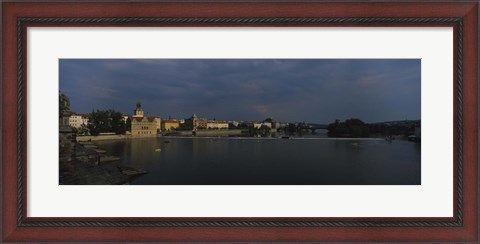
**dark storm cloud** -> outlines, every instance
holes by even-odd
[[[272,117],[281,121],[301,121],[327,123],[337,119],[356,117],[368,122],[420,118],[420,60],[378,59],[234,59],[140,59],[132,60],[112,59],[61,59],[60,64],[60,90],[70,97],[72,111],[87,113],[95,109],[113,108],[126,114],[131,114],[137,101],[141,101],[144,109],[150,115],[158,115],[164,117],[186,118],[195,113],[202,117],[230,120],[261,120],[267,117]]]

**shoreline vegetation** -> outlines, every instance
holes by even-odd
[[[114,134],[112,133],[96,135],[78,135],[75,139],[79,142],[86,142],[108,140],[122,140],[139,139],[157,137],[174,137],[197,138],[240,138],[285,139],[293,139],[308,138],[309,135],[325,135],[325,137],[316,137],[319,139],[372,139],[398,140],[410,140],[419,142],[421,133],[420,130],[420,121],[413,120],[411,121],[402,121],[375,123],[367,124],[358,119],[349,119],[344,122],[337,120],[324,128],[321,133],[312,131],[308,128],[294,127],[294,129],[284,128],[278,129],[274,128],[270,128],[263,133],[256,133],[259,131],[251,128],[241,129],[225,129],[185,130],[171,130],[148,135]]]

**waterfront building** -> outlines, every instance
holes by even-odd
[[[154,119],[154,117],[134,117],[132,118],[131,127],[131,135],[134,136],[140,136],[155,135],[157,134],[156,123]]]
[[[170,131],[179,128],[180,124],[178,120],[175,120],[169,119],[167,120],[162,120],[161,123],[161,131]]]
[[[83,125],[85,125],[85,127],[88,123],[88,115],[82,114],[72,113],[68,119],[68,125],[75,128],[79,128]]]
[[[207,129],[228,129],[228,122],[224,121],[208,121],[207,124]]]
[[[144,112],[142,108],[141,107],[141,103],[137,101],[136,108],[134,111],[134,115],[132,116],[131,125],[131,135],[134,136],[153,136],[157,134],[157,122],[155,118],[156,117],[144,117]]]
[[[207,129],[208,120],[203,118],[200,118],[194,114],[193,114],[191,118],[185,119],[185,121],[184,125],[186,129],[193,130],[203,129]]]
[[[156,129],[159,133],[161,130],[161,118],[157,116],[152,117],[154,118],[155,126],[156,124]]]
[[[264,125],[271,129],[272,127],[272,123],[270,122],[253,122],[253,126],[255,129],[259,129],[262,125]]]

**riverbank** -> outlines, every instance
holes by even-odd
[[[80,143],[75,140],[75,134],[71,131],[64,130],[60,133],[59,142],[60,147],[59,160],[59,185],[110,185],[127,184],[134,178],[147,173],[147,171],[118,164],[117,161],[121,159],[107,154],[107,150],[102,150],[97,146],[90,142],[82,142]]]
[[[162,133],[162,135],[167,136],[181,136],[186,137],[184,136],[203,137],[235,137],[244,136],[246,135],[246,131],[239,129],[233,129],[231,130],[208,130],[186,131],[178,131],[166,132]]]
[[[141,139],[150,138],[173,137],[181,137],[214,138],[220,137],[229,138],[248,138],[257,139],[261,138],[270,139],[312,139],[308,135],[296,136],[285,136],[282,134],[278,133],[277,136],[265,137],[257,137],[249,136],[247,131],[239,129],[234,130],[210,130],[188,131],[175,131],[163,132],[162,134],[138,136],[126,135],[110,135],[88,136],[77,136],[76,141],[80,143],[84,143],[98,141],[121,140]],[[316,139],[348,140],[390,140],[388,141],[397,140],[408,140],[408,138],[401,135],[397,135],[388,137],[384,135],[376,135],[368,137],[357,137],[359,138],[352,137],[313,137]]]
[[[159,137],[162,135],[158,134],[156,135],[146,135],[142,136],[122,135],[109,135],[89,136],[77,136],[76,141],[79,142],[88,142],[95,141],[114,140],[127,140],[131,139],[146,138]]]
[[[60,162],[60,176],[59,185],[116,185],[127,184],[134,178],[140,175],[148,173],[146,171],[130,167],[118,166],[113,164],[97,165],[86,164],[83,162],[76,160],[66,161]]]
[[[135,139],[152,138],[166,136],[184,136],[207,137],[226,137],[245,136],[245,132],[239,128],[235,130],[210,130],[188,131],[177,131],[165,132],[161,134],[151,135],[134,135],[136,136],[128,135],[109,135],[87,136],[77,136],[76,141],[81,143],[86,142],[98,141],[115,140],[126,140]]]

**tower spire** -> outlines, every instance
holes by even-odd
[[[135,108],[133,117],[144,117],[144,113],[141,107],[141,104],[139,100],[136,105],[136,110]]]

